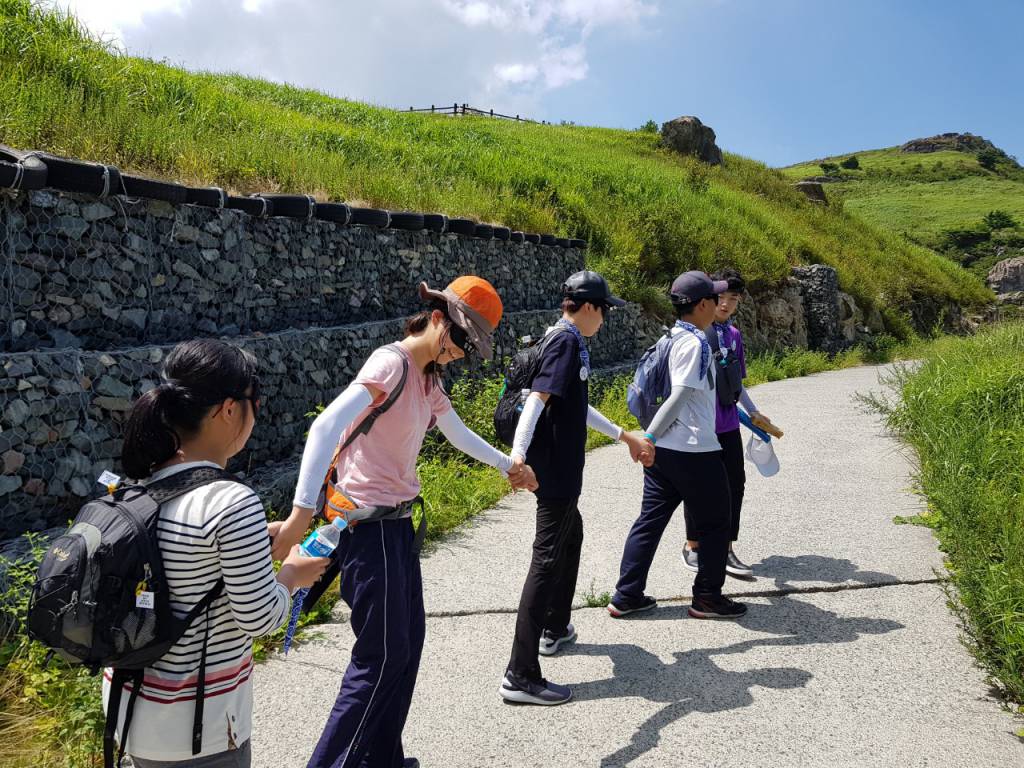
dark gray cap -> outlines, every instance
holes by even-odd
[[[676,304],[684,304],[698,301],[705,298],[711,298],[728,290],[728,281],[713,281],[706,273],[699,271],[689,271],[678,276],[671,286],[670,295],[671,301]]]
[[[579,302],[602,302],[615,307],[623,307],[627,302],[617,297],[613,296],[605,278],[595,271],[584,270],[571,275],[561,286],[562,295]]]

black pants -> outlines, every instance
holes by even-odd
[[[731,528],[730,541],[734,542],[738,540],[742,507],[745,488],[745,472],[742,439],[739,429],[717,434],[722,448],[722,456],[728,479],[731,507]],[[691,522],[688,504],[684,506],[684,517],[686,525],[686,535],[688,540],[696,540]]]
[[[536,681],[542,677],[538,656],[540,638],[545,629],[561,633],[569,623],[572,603],[576,587],[583,537],[583,523],[577,504],[579,498],[563,499],[538,498],[536,529],[530,568],[524,585],[518,611],[514,641],[508,669],[519,677]]]
[[[659,448],[653,465],[644,471],[644,486],[641,512],[631,529],[625,545],[615,599],[625,602],[634,602],[643,596],[650,567],[664,531],[679,504],[685,502],[689,510],[695,536],[700,548],[699,570],[693,586],[694,597],[719,597],[724,582],[730,523],[730,500],[722,452],[692,453]]]

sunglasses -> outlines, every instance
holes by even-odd
[[[467,355],[472,353],[476,350],[470,341],[467,332],[458,325],[451,323],[449,327],[449,336],[453,343]]]

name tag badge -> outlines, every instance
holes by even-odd
[[[154,609],[155,605],[154,598],[154,593],[149,591],[143,591],[136,594],[136,608]]]
[[[113,485],[115,486],[120,484],[121,478],[108,470],[104,470],[96,482],[106,487]]]

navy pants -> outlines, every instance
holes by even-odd
[[[631,529],[625,544],[615,598],[625,602],[634,602],[643,596],[652,561],[665,529],[680,503],[685,503],[700,551],[699,570],[693,586],[693,595],[701,597],[715,597],[720,595],[725,578],[725,570],[731,527],[729,486],[721,451],[693,453],[657,448],[654,465],[644,470],[644,484],[641,512]]]
[[[419,557],[413,551],[414,530],[410,519],[363,522],[341,537],[338,552],[341,559],[341,596],[351,609],[351,624],[357,637],[339,694],[308,766],[312,768],[401,768],[404,758],[401,737],[415,685],[425,634],[425,618]]]

